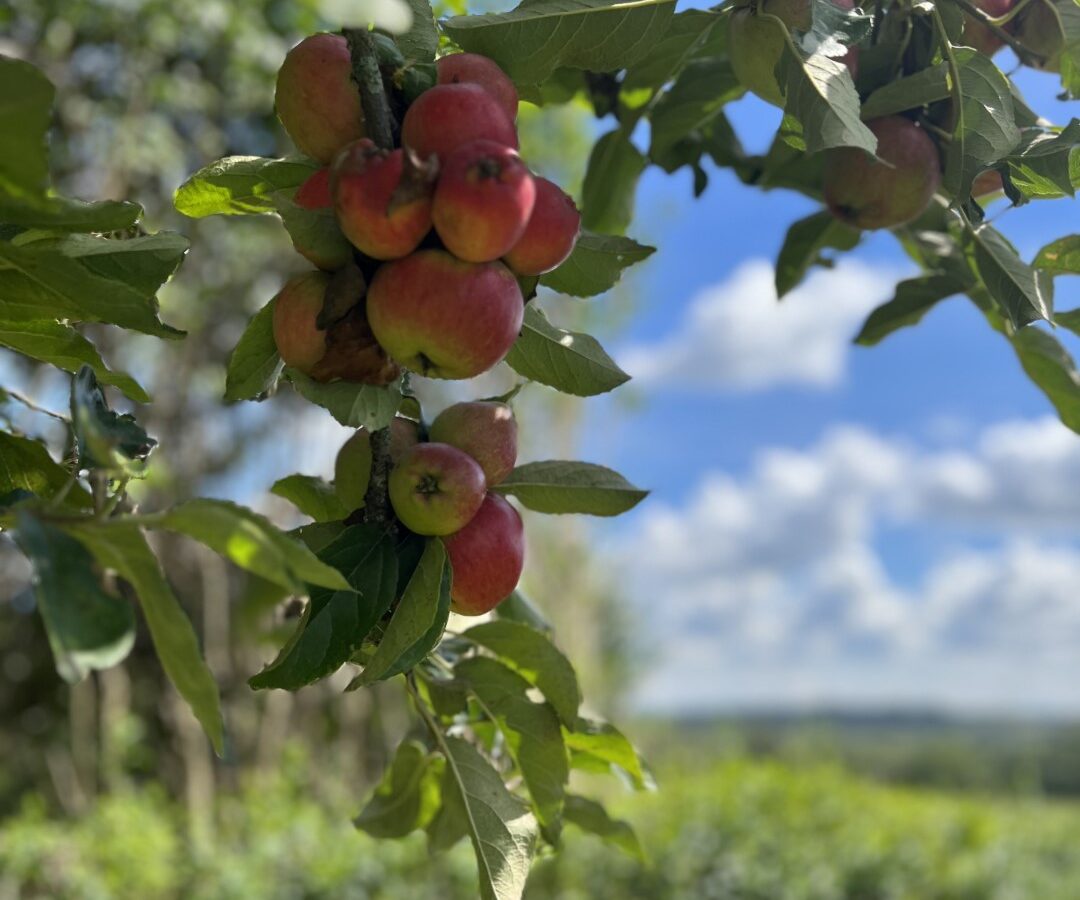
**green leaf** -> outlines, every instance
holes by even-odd
[[[27,228],[35,228],[79,232],[105,232],[122,231],[132,227],[142,215],[144,209],[136,203],[125,201],[102,201],[88,202],[75,199],[52,196],[31,199],[5,196],[0,189],[0,222]]]
[[[460,738],[445,736],[441,741],[446,761],[442,790],[444,808],[449,804],[458,811],[457,819],[464,821],[476,855],[479,870],[480,896],[483,900],[521,900],[529,870],[536,841],[537,822],[526,805],[506,789],[498,772],[469,744]]]
[[[630,741],[610,723],[579,717],[565,735],[566,746],[576,753],[615,768],[626,775],[636,790],[651,790],[655,788],[653,777]]]
[[[184,215],[195,218],[218,214],[257,214],[275,211],[274,192],[300,186],[318,167],[315,162],[303,158],[281,159],[236,156],[222,159],[193,174],[176,192],[174,199],[175,208]]]
[[[223,754],[223,723],[217,685],[200,652],[196,633],[174,594],[162,574],[157,560],[137,526],[112,521],[107,527],[93,522],[67,524],[64,529],[89,549],[103,566],[113,569],[133,587],[139,598],[156,652],[168,677],[195,714],[219,756]]]
[[[424,63],[434,61],[439,43],[439,37],[431,4],[426,0],[407,0],[413,15],[413,23],[409,31],[396,37],[396,43],[407,60]]]
[[[80,682],[92,669],[105,669],[117,664],[127,656],[134,644],[135,624],[131,605],[121,598],[105,593],[93,568],[93,558],[80,543],[55,527],[40,522],[31,515],[21,511],[17,518],[16,540],[33,565],[35,574],[35,594],[59,673],[68,682]]]
[[[861,114],[865,121],[923,107],[928,104],[948,99],[950,95],[949,68],[946,61],[929,66],[915,73],[892,81],[877,89],[863,102]]]
[[[120,282],[151,298],[174,273],[186,255],[190,243],[184,236],[171,232],[160,233],[124,239],[106,238],[94,235],[80,234],[67,235],[61,239],[35,241],[31,246],[35,249],[50,249],[77,261],[90,273],[113,282]]]
[[[864,346],[873,346],[898,329],[917,324],[930,309],[939,302],[964,290],[964,286],[951,276],[940,273],[933,273],[900,282],[897,286],[894,298],[873,310],[864,323],[854,342]]]
[[[490,57],[517,83],[529,85],[543,83],[557,68],[568,67],[600,72],[614,71],[630,67],[645,58],[671,21],[675,6],[674,0],[636,0],[630,3],[613,0],[525,0],[511,12],[455,17],[443,23],[443,31],[463,49]]]
[[[319,560],[345,574],[351,589],[334,591],[323,588],[311,589],[308,605],[294,633],[276,658],[248,682],[253,689],[275,688],[295,690],[331,674],[352,657],[374,626],[391,607],[396,591],[398,565],[393,543],[384,530],[368,525],[356,525],[346,529],[319,552]]]
[[[292,591],[303,593],[305,583],[340,590],[350,590],[349,583],[337,569],[321,561],[301,542],[279,530],[265,518],[243,507],[227,501],[202,498],[188,501],[156,515],[144,517],[150,526],[184,534],[200,542],[242,568]]]
[[[1077,148],[1080,143],[1080,120],[1074,119],[1063,130],[1047,132],[1040,128],[1025,129],[1018,152],[1008,158],[1010,185],[1026,199],[1050,197],[1075,196],[1076,190],[1074,163]]]
[[[956,109],[956,122],[951,140],[943,146],[943,185],[955,198],[964,199],[970,194],[971,184],[978,173],[1009,154],[1019,143],[1021,135],[1015,121],[1012,92],[1007,78],[987,56],[971,48],[955,48],[954,52],[959,69],[959,84],[960,102]]]
[[[790,226],[777,260],[775,278],[778,297],[782,297],[799,284],[811,267],[820,261],[822,251],[828,247],[844,251],[853,249],[860,240],[861,232],[842,223],[825,210],[800,220]]]
[[[337,496],[333,485],[318,477],[296,474],[275,481],[270,492],[289,501],[303,513],[318,522],[326,522],[344,519],[350,512]]]
[[[157,303],[153,295],[128,284],[94,275],[82,263],[47,245],[40,247],[33,243],[21,247],[0,241],[0,319],[17,322],[63,319],[79,322],[102,322],[165,338],[180,338],[184,333],[163,324],[158,317]]]
[[[667,158],[681,141],[704,128],[721,113],[726,104],[742,95],[745,91],[735,75],[727,58],[713,58],[691,62],[683,70],[676,81],[662,96],[649,115],[651,126],[650,158],[669,171],[676,167],[664,163]]]
[[[26,62],[0,55],[0,191],[17,196],[39,197],[44,195],[48,179],[47,133],[51,122],[51,112],[55,91],[51,83],[38,69]]]
[[[283,366],[274,340],[272,323],[274,303],[270,301],[251,320],[230,356],[226,376],[225,400],[234,401],[257,398],[271,389],[276,383]]]
[[[688,9],[674,14],[667,29],[653,44],[645,57],[629,68],[623,80],[622,88],[624,92],[633,91],[645,88],[657,89],[662,87],[682,70],[687,61],[700,57],[706,58],[727,55],[726,16],[712,10]]]
[[[1037,255],[1033,263],[1034,268],[1047,271],[1053,274],[1075,274],[1080,273],[1080,235],[1072,235],[1058,239],[1042,248]]]
[[[311,209],[296,205],[291,199],[295,191],[274,194],[275,207],[290,238],[296,248],[303,248],[312,263],[325,270],[341,268],[352,260],[353,248],[342,232],[332,207]]]
[[[1080,375],[1072,357],[1054,337],[1037,327],[1030,327],[1021,330],[1011,337],[1011,342],[1024,370],[1028,376],[1043,392],[1055,407],[1063,424],[1080,434]]]
[[[299,393],[311,402],[328,410],[340,424],[354,428],[365,427],[371,431],[376,431],[389,425],[402,401],[399,385],[377,386],[346,382],[319,383],[295,369],[285,368],[285,376]]]
[[[565,819],[582,830],[595,835],[623,851],[643,864],[646,860],[643,849],[632,827],[628,822],[611,818],[603,806],[595,801],[578,795],[568,794],[565,799],[564,814]]]
[[[81,468],[98,469],[131,477],[141,477],[145,470],[148,456],[157,442],[148,436],[132,415],[118,414],[110,409],[92,368],[84,364],[72,380],[71,395],[71,419]]]
[[[540,310],[531,303],[526,307],[522,331],[506,358],[507,364],[521,375],[531,380],[553,387],[561,392],[581,396],[592,396],[609,391],[628,381],[630,377],[617,366],[595,338],[583,333],[567,331],[551,324]]]
[[[438,809],[440,793],[439,780],[443,773],[445,762],[443,758],[429,753],[423,745],[414,740],[406,740],[399,745],[393,760],[370,799],[353,823],[357,828],[376,838],[398,839],[427,826]]]
[[[498,605],[494,611],[497,618],[524,624],[537,630],[549,636],[553,635],[553,627],[540,610],[520,590],[516,590]]]
[[[618,129],[602,136],[594,145],[588,161],[582,189],[582,224],[586,229],[611,234],[623,234],[633,218],[634,200],[638,181],[647,166],[647,159],[633,144],[625,131]]]
[[[618,284],[624,270],[655,253],[655,248],[639,244],[628,237],[597,234],[586,231],[580,235],[569,258],[555,270],[541,277],[540,284],[552,290],[574,297],[590,297],[603,293]]]
[[[530,683],[501,663],[488,657],[476,656],[464,659],[455,666],[455,677],[464,682],[488,715],[494,718],[504,736],[509,751],[522,775],[538,819],[545,831],[554,837],[558,834],[566,784],[569,776],[569,762],[557,715],[549,704],[535,702],[529,698]]]
[[[1015,327],[1019,328],[1039,319],[1050,319],[1052,307],[1052,280],[1040,279],[1034,269],[1023,262],[1013,245],[999,232],[990,225],[983,225],[971,230],[974,246],[974,256],[981,278],[991,297]]]
[[[0,497],[20,491],[24,491],[48,501],[73,482],[74,477],[71,471],[55,462],[44,445],[36,441],[0,431]],[[93,504],[90,496],[80,484],[74,483],[68,491],[64,503],[67,507],[85,508]]]
[[[468,640],[491,651],[502,661],[540,691],[552,706],[564,724],[571,726],[576,720],[581,698],[574,669],[563,653],[552,643],[548,636],[526,625],[506,620],[497,620],[473,626],[462,635]]]
[[[550,460],[524,464],[514,469],[494,490],[517,497],[526,507],[538,512],[555,514],[566,513],[577,513],[601,516],[616,516],[631,509],[647,496],[648,492],[636,488],[615,471],[598,465],[575,461]]]
[[[442,608],[449,609],[451,571],[442,541],[433,537],[426,542],[422,556],[407,585],[374,654],[360,675],[349,685],[350,689],[370,684],[398,673],[400,657],[409,653],[430,631]]]
[[[90,366],[101,383],[115,386],[135,402],[148,403],[150,398],[144,389],[128,374],[109,370],[94,345],[73,328],[56,322],[44,321],[19,323],[0,321],[0,345],[33,359],[50,364],[70,373],[76,372],[85,364]]]
[[[779,68],[781,84],[786,85],[785,113],[795,118],[802,126],[802,141],[808,154],[838,147],[856,147],[871,153],[876,152],[877,142],[873,134],[861,121],[859,99],[848,69],[842,62],[817,53],[804,60],[787,40]]]

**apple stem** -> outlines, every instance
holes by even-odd
[[[395,122],[383,82],[374,43],[369,31],[365,29],[343,29],[349,47],[352,69],[352,78],[359,91],[364,115],[365,130],[369,138],[379,147],[385,150],[393,150],[394,142]]]

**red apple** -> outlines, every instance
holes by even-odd
[[[459,530],[469,523],[481,507],[485,494],[484,474],[478,463],[467,454],[447,444],[433,442],[416,444],[405,452],[390,473],[388,487],[390,500],[398,519],[410,530],[421,535],[447,535]]]
[[[524,556],[524,528],[519,514],[506,500],[497,494],[489,493],[477,513],[465,527],[443,540],[452,568],[452,609],[460,615],[475,616],[488,612],[509,596],[517,586],[523,568]]]
[[[507,116],[512,121],[516,120],[518,108],[518,95],[512,81],[494,61],[482,55],[471,53],[456,53],[439,59],[436,63],[438,84],[471,83],[477,84],[494,96]]]
[[[489,401],[458,402],[442,411],[434,420],[429,430],[429,439],[451,445],[467,453],[479,463],[484,472],[488,487],[498,484],[513,470],[517,456],[517,424],[511,408],[505,403]]]
[[[857,148],[845,147],[827,151],[824,170],[824,197],[830,211],[840,220],[857,228],[872,229],[897,226],[913,220],[924,211],[940,184],[940,157],[935,144],[925,131],[909,119],[899,116],[886,116],[865,123],[878,139],[877,153],[880,160]]]
[[[361,427],[343,444],[336,457],[334,471],[334,484],[337,495],[349,509],[357,509],[363,505],[370,480],[372,461],[370,433],[366,428]],[[390,437],[389,456],[392,463],[398,462],[406,451],[419,442],[418,423],[400,416],[390,422]]]
[[[326,209],[332,207],[333,201],[330,190],[330,167],[324,167],[317,170],[302,183],[293,196],[293,202],[304,209],[313,210]]]
[[[278,208],[295,249],[318,268],[328,271],[334,271],[346,265],[352,258],[353,248],[341,231],[334,215],[329,189],[329,169],[323,168],[312,174],[293,194],[290,207],[288,200],[278,200]]]
[[[467,263],[442,250],[422,250],[378,268],[367,295],[367,318],[380,345],[400,364],[420,374],[433,378],[466,379],[483,373],[501,361],[516,339],[523,321],[524,303],[516,278],[501,262]]]
[[[340,35],[317,34],[303,40],[289,51],[278,74],[275,96],[275,108],[280,121],[298,148],[305,154],[326,165],[342,146],[365,135],[360,95],[351,78],[351,61],[346,39]]]
[[[974,180],[971,191],[972,197],[979,198],[984,198],[1004,191],[1003,181],[1000,173],[996,170],[990,169],[979,174]]]
[[[513,123],[494,96],[477,84],[460,83],[437,85],[421,94],[408,109],[402,121],[401,135],[402,143],[424,160],[434,154],[442,161],[458,147],[473,140],[488,139],[517,150],[518,144],[516,130]]]
[[[273,335],[279,354],[286,365],[307,373],[321,360],[326,351],[326,332],[316,327],[316,320],[323,306],[325,293],[330,281],[330,276],[321,272],[312,272],[291,278],[273,300],[272,325]]]
[[[477,140],[462,145],[447,156],[438,181],[432,208],[432,219],[437,232],[447,249],[461,259],[472,262],[488,262],[499,258],[509,251],[523,235],[535,202],[536,191],[533,177],[515,150],[488,140]]]
[[[580,231],[581,217],[572,198],[549,179],[535,177],[536,199],[531,217],[522,236],[504,257],[504,262],[518,275],[539,275],[555,269],[569,256],[573,249]]]
[[[381,260],[397,259],[406,256],[416,248],[431,228],[432,188],[430,173],[417,171],[401,149],[390,151],[380,150],[367,138],[348,145],[336,158],[331,172],[330,185],[339,224],[348,240],[367,256]]]

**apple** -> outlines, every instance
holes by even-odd
[[[523,568],[525,544],[523,523],[519,514],[510,503],[497,494],[488,493],[479,510],[467,525],[443,540],[452,569],[451,599],[453,611],[461,615],[474,616],[488,612],[509,596],[517,586]]]
[[[372,461],[370,433],[366,428],[361,427],[342,445],[335,459],[334,484],[337,496],[350,510],[363,506],[370,480]],[[392,419],[389,427],[390,432],[389,456],[392,463],[398,463],[405,451],[419,442],[419,424],[401,416]]]
[[[736,76],[741,84],[762,99],[776,106],[784,107],[785,88],[778,81],[776,72],[787,40],[785,30],[776,19],[789,29],[802,32],[808,31],[812,26],[810,0],[762,0],[756,12],[748,7],[737,9],[732,16],[728,32],[729,57]],[[847,66],[853,78],[857,76],[859,48],[850,48],[840,60]],[[855,8],[855,0],[833,0],[834,4],[845,11]]]
[[[436,231],[446,248],[463,261],[488,262],[499,258],[509,251],[523,235],[533,209],[536,193],[533,177],[515,150],[489,140],[476,140],[462,145],[447,156],[436,187],[432,209],[432,218]]]
[[[1056,72],[1060,71],[1060,57],[1066,43],[1063,14],[1071,16],[1076,14],[1075,7],[1071,0],[1059,6],[1051,0],[1034,0],[1010,23],[1013,32],[1025,48],[1042,58],[1041,62],[1032,62],[1040,70]]]
[[[348,143],[364,136],[363,113],[359,93],[351,78],[351,59],[346,39],[339,35],[323,33],[307,37],[289,51],[278,74],[275,95],[275,111],[285,130],[303,153],[323,164],[328,164],[337,152]]]
[[[1004,191],[1003,181],[1000,173],[996,170],[990,169],[979,174],[974,180],[971,191],[972,197],[979,198],[984,198]]]
[[[497,99],[479,84],[463,83],[437,85],[421,94],[408,109],[402,121],[401,139],[404,146],[411,149],[424,161],[435,154],[441,162],[458,147],[473,140],[488,139],[517,150],[518,144],[516,129]]]
[[[424,376],[446,379],[469,379],[490,369],[506,355],[521,329],[525,304],[515,276],[501,262],[473,263],[461,261],[444,250],[420,250],[403,259],[384,264],[378,269],[368,289],[367,316],[378,343],[400,364]]]
[[[518,94],[512,81],[494,61],[480,54],[468,53],[456,53],[441,58],[436,62],[437,84],[475,83],[493,95],[511,122],[516,119],[518,108]]]
[[[441,412],[434,420],[429,430],[429,439],[451,445],[467,453],[479,463],[484,472],[488,488],[498,484],[514,469],[517,456],[517,424],[511,408],[505,403],[493,401],[472,401],[453,404]]]
[[[352,246],[342,233],[334,216],[329,186],[329,169],[323,168],[313,173],[293,194],[290,207],[287,200],[279,200],[278,209],[285,223],[295,249],[318,268],[328,271],[339,269],[349,263],[352,258]]]
[[[1004,46],[1004,42],[986,25],[969,14],[964,13],[963,43],[990,57]],[[1008,12],[1014,4],[1014,0],[975,0],[975,5],[992,17],[999,17]]]
[[[522,236],[504,256],[504,262],[518,275],[539,275],[553,270],[570,256],[580,232],[581,216],[572,198],[557,185],[546,178],[534,177],[536,197],[532,213]]]
[[[367,256],[380,260],[397,259],[408,255],[417,247],[431,228],[433,170],[418,168],[401,148],[390,151],[380,150],[367,138],[348,144],[335,159],[330,176],[330,188],[340,227],[350,242]]]
[[[845,147],[827,151],[824,169],[824,198],[830,210],[837,219],[857,228],[874,229],[897,226],[912,220],[924,211],[940,184],[940,158],[935,143],[921,127],[901,116],[886,116],[865,123],[878,139],[878,159],[857,148]]]
[[[432,442],[416,444],[405,451],[390,473],[388,484],[390,502],[398,518],[409,530],[422,535],[442,536],[456,532],[469,523],[479,510],[484,500],[486,487],[483,471],[475,460],[463,451],[446,444]]]
[[[312,272],[290,278],[273,300],[272,329],[274,339],[278,352],[285,364],[307,374],[313,369],[326,353],[326,332],[316,327],[316,320],[323,306],[325,293],[330,281],[330,276],[321,272]]]

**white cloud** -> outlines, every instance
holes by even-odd
[[[888,298],[895,274],[847,259],[831,270],[816,269],[803,284],[777,303],[772,264],[758,259],[740,266],[728,279],[693,298],[674,331],[652,343],[630,346],[618,355],[621,364],[640,384],[659,385],[683,382],[701,390],[755,390],[792,385],[827,388],[840,382],[852,337],[869,311]]]
[[[1080,474],[1080,441],[1053,419],[1001,424],[983,431],[971,449],[929,452],[852,427],[835,428],[807,450],[776,449],[760,452],[744,479],[710,474],[685,508],[655,507],[644,510],[635,529],[614,546],[615,561],[632,596],[653,613],[650,628],[661,649],[660,659],[641,684],[640,703],[661,709],[763,702],[793,704],[814,702],[962,704],[969,707],[1080,711],[1080,697],[1074,687],[1080,677],[1080,546],[1062,532],[1080,526],[1080,502],[1069,488]],[[901,584],[889,573],[890,542],[921,532],[940,544],[924,571]],[[972,525],[980,529],[980,542],[970,543]]]

